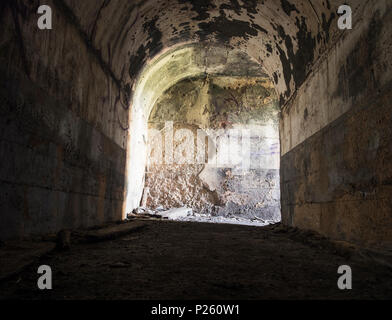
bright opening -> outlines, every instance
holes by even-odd
[[[174,220],[221,223],[229,223],[262,226],[281,221],[280,194],[280,180],[279,105],[273,84],[259,65],[241,52],[228,51],[223,48],[206,49],[190,46],[166,54],[152,63],[142,75],[136,88],[132,112],[130,146],[129,151],[127,213],[157,215]]]

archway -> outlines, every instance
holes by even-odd
[[[274,85],[260,64],[241,51],[218,46],[209,48],[196,45],[178,47],[164,53],[150,63],[140,76],[136,86],[131,110],[128,164],[128,188],[126,206],[127,213],[146,203],[155,207],[163,205],[167,210],[171,203],[174,207],[189,206],[198,212],[226,216],[234,214],[258,221],[280,221],[279,162],[280,158],[279,129],[279,104]],[[171,134],[175,138],[177,133],[189,129],[195,139],[190,163],[166,163],[165,169],[154,167],[155,173],[149,172],[146,179],[145,170],[148,166],[149,144],[151,133],[148,129],[149,119],[155,121],[160,120],[160,124],[155,124],[155,130],[167,127],[163,122],[181,124]],[[182,186],[171,179],[163,178],[162,173],[169,173],[180,168],[190,176],[194,182],[190,188],[186,177]],[[183,119],[173,109],[169,117],[163,100],[171,92],[181,95],[174,103],[174,109],[182,108]],[[189,85],[198,92],[197,97],[186,106],[181,106],[181,97],[186,97],[187,93],[182,91]],[[198,149],[202,144],[198,136],[197,129],[201,129],[208,137],[205,150]],[[159,176],[177,191],[177,195],[161,184]],[[154,195],[155,200],[144,194],[148,189]],[[168,138],[164,138],[158,130],[160,144]],[[211,151],[216,152],[215,157],[210,158]],[[167,201],[163,201],[159,194],[163,194]],[[217,146],[217,150],[212,150],[211,145]],[[167,159],[167,151],[165,155],[159,159]],[[186,197],[179,194],[186,193]],[[200,192],[204,195],[195,195]]]

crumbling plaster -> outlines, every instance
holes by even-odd
[[[339,32],[336,26],[336,7],[342,3],[328,0],[319,2],[303,1],[274,0],[256,1],[185,1],[181,0],[123,1],[95,1],[57,0],[71,9],[81,27],[89,37],[93,45],[101,54],[104,61],[108,61],[117,77],[123,80],[123,85],[131,91],[135,82],[135,76],[139,74],[145,64],[163,50],[177,44],[201,42],[208,46],[213,46],[217,43],[232,48],[239,48],[261,63],[273,78],[283,101],[287,100],[303,82],[310,71],[312,65],[339,36]],[[355,11],[362,5],[363,1],[348,1]]]
[[[139,156],[128,146],[141,141],[144,127],[132,127],[132,121],[146,121],[138,90],[142,92],[143,73],[163,55],[196,43],[207,50],[224,47],[227,53],[238,50],[251,60],[257,62],[274,82],[283,110],[281,124],[282,176],[282,206],[284,223],[320,231],[335,238],[367,242],[373,238],[380,242],[391,241],[390,141],[389,100],[391,69],[391,3],[387,0],[358,0],[344,1],[353,8],[354,30],[342,31],[337,30],[337,7],[342,3],[336,0],[314,1],[281,0],[247,1],[151,0],[143,1],[107,0],[47,0],[54,13],[54,30],[40,31],[36,28],[38,0],[7,0],[0,3],[0,11],[3,27],[0,32],[0,55],[3,79],[1,98],[4,115],[1,126],[2,157],[1,237],[13,237],[54,232],[66,227],[72,228],[95,225],[105,221],[121,219],[122,190],[143,184],[143,174],[130,168],[125,171],[125,161]],[[198,69],[183,75],[187,77],[206,72]],[[156,91],[160,94],[174,83],[166,83]],[[309,165],[321,175],[309,177]],[[350,194],[362,195],[362,199],[350,198]],[[42,170],[37,170],[33,163],[42,164]],[[334,162],[343,158],[343,162],[334,167]],[[353,190],[343,195],[339,190]],[[149,107],[155,102],[150,97]]]
[[[224,216],[235,216],[275,221],[280,221],[279,153],[279,106],[272,82],[260,71],[258,77],[206,76],[186,79],[178,83],[163,93],[156,103],[149,118],[148,142],[150,155],[147,168],[145,191],[148,195],[146,206],[154,208],[161,207],[166,208],[188,206],[196,212]],[[168,135],[175,138],[173,149],[174,153],[174,163],[167,163],[165,154],[167,150],[164,141]],[[196,159],[200,147],[203,154],[211,153],[211,148],[218,151],[214,159]],[[210,134],[208,145],[198,137],[197,129]],[[191,139],[179,135],[185,129],[192,133]],[[169,120],[174,123],[172,131],[167,133]],[[246,149],[247,132],[249,132],[249,155]],[[249,160],[249,168],[242,167]],[[226,158],[226,162],[218,163]]]

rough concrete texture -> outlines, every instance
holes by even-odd
[[[391,134],[389,93],[391,88],[391,2],[387,0],[349,0],[344,2],[352,7],[354,29],[340,32],[337,27],[337,7],[343,3],[337,0],[316,1],[286,0],[243,1],[125,0],[48,0],[45,4],[52,6],[54,31],[37,30],[37,8],[41,0],[4,0],[0,5],[1,113],[1,195],[0,238],[19,237],[69,228],[98,224],[102,221],[122,219],[123,190],[140,203],[145,164],[142,155],[140,162],[125,169],[127,154],[129,164],[137,158],[129,141],[135,137],[135,143],[142,145],[144,130],[139,136],[138,125],[147,125],[145,119],[127,131],[129,118],[134,120],[141,108],[145,112],[155,104],[152,98],[144,96],[149,106],[142,106],[138,92],[144,71],[159,57],[185,45],[200,44],[206,52],[220,46],[228,52],[239,50],[259,64],[273,81],[283,110],[281,122],[281,148],[282,214],[284,223],[321,231],[332,237],[363,242],[375,241],[381,244],[391,241]],[[181,79],[182,72],[202,73],[201,65],[189,60],[180,68],[170,71],[172,83],[149,82],[158,96]],[[212,61],[217,69],[227,64],[226,59]],[[200,60],[207,62],[207,55],[199,55]]]
[[[281,130],[282,158],[281,162],[282,212],[286,224],[313,229],[334,238],[355,241],[363,244],[384,245],[392,242],[392,164],[392,131],[391,104],[392,72],[390,31],[392,27],[392,16],[391,7],[382,1],[369,1],[364,9],[361,23],[343,37],[330,51],[327,58],[315,67],[305,84],[299,89],[296,97],[288,103],[282,113]]]
[[[88,44],[75,23],[65,12],[58,10],[53,13],[57,31],[30,32],[36,29],[37,17],[36,12],[38,1],[2,1],[0,8],[2,24],[0,39],[1,82],[0,87],[0,163],[0,238],[4,239],[56,232],[64,228],[87,227],[122,218],[125,161],[126,131],[121,128],[126,125],[128,116],[121,103],[124,96],[118,82],[102,64],[98,54]],[[54,2],[47,1],[55,8]]]
[[[159,99],[153,109],[149,121],[150,130],[149,139],[150,161],[146,178],[147,206],[154,208],[162,206],[166,208],[188,206],[196,212],[209,213],[216,215],[238,215],[244,217],[257,217],[265,220],[280,221],[279,152],[279,135],[278,131],[279,111],[277,99],[272,83],[266,78],[225,77],[194,78],[183,80],[165,92]],[[174,138],[173,155],[173,165],[166,161],[167,154],[165,140],[167,136]],[[246,154],[245,143],[241,140],[245,130],[249,130],[250,153]],[[208,144],[197,133],[198,129],[210,137]],[[215,160],[204,156],[212,150],[216,150]],[[180,134],[185,128],[191,133],[190,140]],[[174,123],[172,132],[167,132],[169,120]],[[197,156],[200,148],[204,158],[200,162]],[[249,168],[241,168],[246,161],[249,161]]]
[[[122,77],[129,88],[133,86],[135,78],[146,62],[165,48],[184,43],[204,42],[210,47],[217,43],[223,44],[229,48],[239,48],[264,65],[270,75],[274,74],[278,90],[283,100],[290,97],[305,79],[311,68],[313,62],[319,58],[331,42],[339,36],[336,23],[337,17],[336,11],[341,2],[336,0],[330,0],[312,3],[307,1],[280,1],[272,0],[243,2],[226,0],[200,1],[196,0],[187,1],[183,0],[115,1],[96,1],[56,0],[56,5],[61,8],[71,9],[80,27],[89,37],[93,46],[100,52],[104,61],[113,61],[113,71],[118,78]],[[347,1],[355,9],[361,6],[362,0]]]

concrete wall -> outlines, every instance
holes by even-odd
[[[0,186],[0,238],[4,239],[56,232],[65,228],[87,227],[122,218],[123,193],[124,189],[126,132],[121,126],[127,125],[128,113],[120,103],[124,96],[118,82],[100,56],[89,43],[70,12],[58,7],[58,2],[46,1],[54,9],[55,29],[42,31],[37,28],[37,13],[38,1],[6,1],[1,3],[0,10],[2,25],[0,32]]]
[[[368,1],[366,7],[355,14],[353,29],[345,32],[343,36],[321,61],[313,69],[306,82],[301,86],[292,100],[287,103],[282,113],[281,126],[281,145],[282,155],[281,166],[282,210],[283,220],[286,224],[302,228],[313,229],[334,238],[369,244],[381,244],[392,240],[392,115],[391,111],[392,45],[390,32],[392,28],[392,3],[383,1]]]
[[[253,1],[246,5],[226,0],[215,0],[210,2],[173,0],[105,1],[49,0],[44,2],[53,8],[54,30],[42,31],[37,28],[37,9],[42,0],[6,0],[0,2],[0,66],[1,82],[0,97],[1,183],[0,206],[0,238],[55,232],[60,229],[94,225],[104,221],[121,219],[125,175],[129,184],[137,186],[134,199],[138,203],[145,161],[142,156],[136,171],[140,176],[127,174],[125,167],[127,142],[132,135],[140,144],[144,135],[134,128],[126,132],[131,95],[136,96],[132,111],[141,113],[141,124],[148,122],[143,117],[155,98],[147,95],[151,88],[163,91],[172,84],[152,81],[142,88],[144,67],[162,53],[174,52],[174,47],[198,42],[205,50],[205,55],[195,55],[202,60],[195,63],[192,53],[179,52],[187,63],[176,69],[166,69],[172,81],[228,67],[233,50],[243,52],[273,79],[283,110],[281,124],[281,173],[283,221],[287,224],[317,230],[333,237],[366,243],[391,241],[391,114],[390,110],[391,68],[391,3],[387,0],[350,0],[354,14],[352,30],[342,32],[337,29],[337,8],[342,2],[337,0],[314,2],[297,0],[285,1]],[[224,46],[224,54],[214,54],[215,46]]]
[[[187,79],[178,83],[165,92],[158,100],[153,109],[149,121],[150,130],[149,135],[150,163],[146,177],[146,187],[148,191],[147,206],[155,208],[161,206],[166,208],[187,206],[200,213],[209,213],[222,216],[235,215],[251,218],[256,217],[267,220],[280,221],[279,150],[279,107],[273,84],[268,78],[247,78],[224,76],[210,76]],[[168,162],[167,154],[173,151],[173,155]],[[205,141],[204,134],[209,136],[208,145]],[[174,138],[170,146],[166,141]],[[189,138],[184,134],[184,130],[189,133]],[[205,154],[209,154],[208,160]]]

